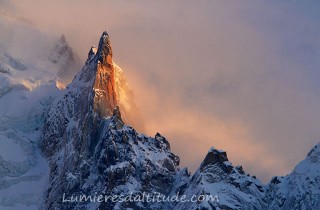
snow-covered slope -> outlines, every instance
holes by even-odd
[[[47,162],[40,154],[40,150],[38,146],[45,114],[53,98],[58,92],[54,82],[43,83],[39,86],[35,86],[32,90],[27,89],[23,84],[13,84],[5,77],[0,77],[8,83],[5,84],[8,89],[0,98],[0,199],[0,209],[37,209],[43,198],[44,192],[47,186],[48,172],[49,168]]]
[[[188,209],[192,210],[201,209],[259,209],[266,209],[267,206],[264,200],[264,187],[257,178],[246,175],[241,166],[233,167],[232,165],[228,160],[226,152],[212,148],[211,148],[199,168],[191,178],[189,181],[180,183],[181,186],[177,189],[180,195],[186,194],[190,198],[195,195],[198,197],[205,196],[213,196],[212,200],[197,202],[177,202],[174,207],[174,209]]]
[[[266,192],[267,201],[269,204],[269,209],[275,210],[278,209],[297,209],[301,210],[318,209],[320,208],[320,144],[317,144],[308,154],[306,158],[298,164],[292,172],[292,173],[284,177],[274,177],[269,184],[267,188],[267,194]]]
[[[0,45],[0,209],[27,209],[39,209],[39,205],[43,202],[48,183],[49,171],[49,167],[47,161],[41,156],[41,152],[38,146],[42,131],[43,124],[47,110],[55,97],[60,94],[57,84],[61,71],[70,72],[69,66],[74,71],[73,67],[80,64],[76,59],[70,60],[70,46],[67,54],[61,54],[60,50],[59,44],[61,40],[43,33],[34,28],[31,23],[20,19],[11,14],[5,13],[1,10],[0,15],[1,42]],[[56,64],[50,60],[51,56],[59,54],[62,56],[56,58]]]

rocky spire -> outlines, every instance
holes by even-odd
[[[88,96],[92,101],[93,111],[104,117],[109,117],[113,115],[113,111],[118,105],[121,112],[121,117],[123,122],[128,125],[135,126],[139,131],[144,130],[144,126],[141,117],[140,113],[135,103],[134,95],[132,90],[129,86],[123,71],[118,65],[113,62],[113,54],[109,36],[107,32],[104,31],[100,39],[98,47],[92,46],[88,54],[88,58],[83,69],[75,79],[74,86],[84,86],[89,89],[94,91],[92,95]],[[81,95],[83,98],[87,98],[82,91]]]
[[[96,69],[95,80],[93,88],[95,93],[94,98],[94,111],[98,113],[101,116],[112,116],[114,108],[118,105],[117,98],[115,87],[115,72],[114,65],[112,59],[112,50],[109,36],[106,30],[101,36],[100,40],[95,59],[95,62],[97,62]]]
[[[228,160],[227,155],[225,151],[215,149],[213,146],[209,151],[201,165],[201,169],[202,169],[208,165],[213,164],[223,164],[223,166],[226,164],[223,163],[228,162]],[[226,171],[229,171],[233,168],[228,168],[230,169]],[[226,165],[228,166],[230,165],[228,164]],[[223,167],[223,168],[227,168],[225,167]]]

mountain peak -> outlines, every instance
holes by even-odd
[[[102,34],[102,35],[99,42],[97,54],[98,58],[98,62],[99,61],[104,64],[108,64],[111,65],[112,63],[112,50],[111,45],[110,38],[107,32],[105,30]]]
[[[208,165],[219,163],[221,163],[228,162],[227,153],[225,151],[219,150],[213,147],[211,147],[209,151],[201,165],[201,168],[203,168]]]
[[[114,109],[118,106],[121,111],[121,115],[122,119],[125,124],[136,125],[139,129],[143,129],[143,122],[142,124],[140,114],[135,104],[134,96],[132,90],[128,85],[122,69],[113,62],[113,56],[110,38],[107,32],[103,32],[99,41],[98,47],[92,46],[89,51],[87,60],[82,70],[78,73],[73,82],[69,86],[77,90],[82,89],[79,94],[84,98],[89,98],[92,106],[93,106],[92,110],[100,116],[103,117],[112,117]],[[85,91],[88,94],[84,94]]]
[[[100,39],[95,61],[96,62],[96,70],[95,79],[93,87],[95,95],[94,96],[94,111],[95,111],[102,116],[112,116],[114,110],[118,104],[116,92],[115,87],[115,70],[112,58],[112,50],[109,35],[105,30],[102,35]]]
[[[316,160],[319,156],[320,158],[320,143],[319,143],[313,147],[310,151],[307,156],[310,157],[317,157]]]

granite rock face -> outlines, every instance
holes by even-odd
[[[115,87],[115,70],[112,59],[112,50],[110,40],[108,34],[104,32],[100,40],[98,50],[97,48],[97,53],[94,58],[94,64],[96,64],[93,70],[95,73],[95,78],[93,87],[94,91],[94,105],[93,107],[95,112],[101,116],[105,116],[105,117],[109,116],[113,113],[113,109],[117,106],[117,97]]]

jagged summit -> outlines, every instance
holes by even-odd
[[[83,73],[82,80],[88,81],[94,77],[94,82],[93,86],[94,92],[94,110],[102,116],[107,117],[112,116],[114,110],[118,105],[121,112],[122,119],[126,124],[133,125],[139,130],[143,130],[144,126],[138,109],[135,104],[134,95],[127,82],[122,69],[113,61],[113,54],[110,37],[106,31],[102,33],[99,42],[98,47],[93,46],[89,49],[88,57],[84,71],[89,71]]]
[[[98,47],[98,51],[97,53],[98,59],[102,64],[107,65],[112,65],[112,49],[109,35],[108,34],[106,31],[104,31],[100,39]]]
[[[94,46],[90,49],[87,60],[84,66],[80,72],[76,76],[72,83],[69,85],[69,89],[79,90],[82,89],[81,96],[87,99],[91,99],[89,101],[92,106],[92,110],[96,113],[103,117],[110,117],[113,115],[113,111],[119,104],[119,100],[117,96],[115,77],[116,77],[115,71],[115,65],[112,59],[112,50],[109,36],[105,31],[101,37],[99,42],[98,49]]]
[[[315,161],[313,162],[317,161],[320,161],[320,143],[319,143],[313,147],[308,154],[308,157],[310,157]]]
[[[112,50],[109,36],[105,30],[102,35],[100,39],[99,46],[96,55],[96,59],[98,62],[96,68],[96,75],[94,84],[93,88],[95,93],[94,102],[94,110],[102,116],[111,116],[114,110],[118,104],[116,91],[115,88],[115,70],[112,58]]]
[[[220,165],[226,172],[230,172],[232,169],[231,165],[228,160],[227,155],[228,154],[224,151],[216,149],[213,147],[212,146],[205,158],[200,167],[201,170],[203,170],[206,166],[216,164]]]

